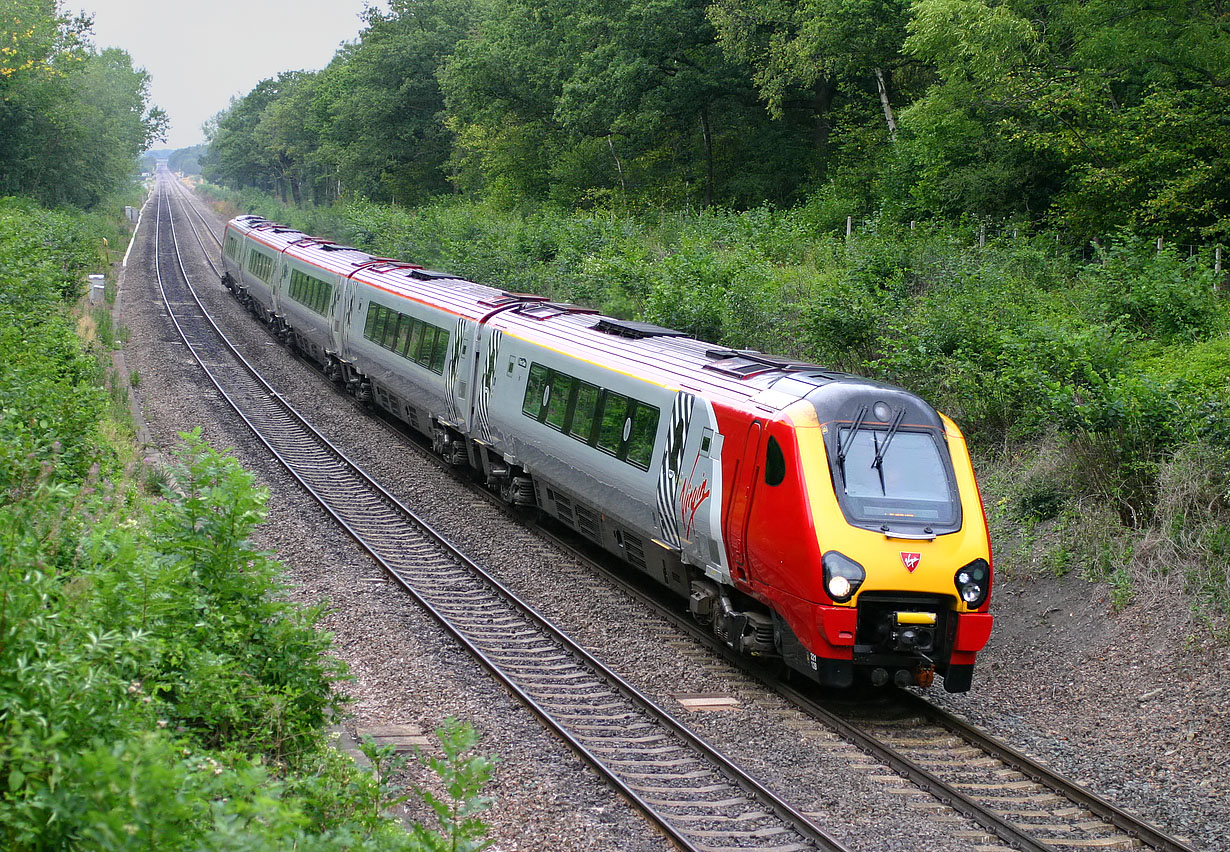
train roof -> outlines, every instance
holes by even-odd
[[[605,316],[586,308],[551,301],[542,296],[512,293],[398,260],[378,258],[360,250],[313,237],[256,216],[241,216],[231,221],[239,231],[270,248],[343,277],[347,277],[388,293],[477,321],[488,317],[492,326],[519,339],[647,381],[735,404],[747,402],[776,411],[835,381],[875,384],[867,379],[751,350],[736,350],[695,339],[678,330]]]

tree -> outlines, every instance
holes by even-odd
[[[461,185],[510,202],[548,197],[570,204],[636,199],[698,203],[759,203],[765,199],[788,200],[798,191],[798,177],[810,173],[809,153],[797,141],[797,128],[758,111],[748,66],[720,51],[703,0],[645,0],[530,3],[526,0],[500,0],[474,33],[461,42],[441,74],[450,121],[459,141],[454,160]]]
[[[708,11],[724,50],[755,67],[755,83],[771,114],[781,116],[789,109],[807,108],[813,116],[815,143],[825,154],[834,125],[832,111],[838,95],[865,99],[873,92],[890,138],[896,135],[896,117],[892,102],[895,72],[904,63],[899,51],[906,34],[907,10],[905,0],[716,0]]]
[[[88,42],[89,18],[62,16],[52,0],[17,0],[0,17],[0,107],[0,192],[31,195],[48,204],[69,203],[87,207],[96,204],[132,174],[137,155],[165,133],[166,114],[149,104],[149,76],[142,70],[133,68],[129,54],[113,48],[97,53]]]
[[[1165,230],[1179,238],[1224,237],[1228,231],[1227,113],[1230,105],[1230,22],[1218,0],[1139,0],[1133,3],[1020,0],[992,4],[983,0],[916,0],[906,51],[937,68],[940,79],[917,106],[909,119],[920,127],[917,149],[943,151],[950,147],[933,132],[935,115],[957,106],[974,126],[985,147],[1016,161],[1049,164],[1050,191],[1033,214],[1047,212],[1081,238],[1097,237],[1123,225]],[[949,153],[934,159],[936,173],[958,174],[969,166]],[[1036,176],[1020,169],[1022,198],[1032,196],[1024,182]]]

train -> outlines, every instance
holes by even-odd
[[[976,658],[991,634],[992,553],[986,518],[966,442],[955,423],[909,390],[788,358],[715,345],[658,325],[606,316],[585,307],[488,286],[401,260],[378,257],[249,214],[227,222],[221,250],[222,283],[279,337],[337,383],[429,440],[433,451],[483,482],[508,503],[542,512],[676,593],[695,619],[739,653],[774,659],[826,687],[931,685],[937,673],[950,693],[970,690]]]

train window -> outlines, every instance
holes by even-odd
[[[585,443],[590,443],[593,433],[600,392],[596,386],[583,382],[579,382],[577,389],[572,419],[569,428],[569,435]]]
[[[786,473],[786,463],[783,451],[781,446],[775,437],[770,437],[767,446],[765,466],[765,483],[771,487],[779,485],[784,481]]]
[[[550,371],[542,365],[536,363],[531,366],[526,392],[523,403],[523,413],[536,420],[540,419],[544,407],[544,394],[547,388]]]
[[[409,318],[409,328],[407,337],[402,348],[399,352],[403,357],[412,360],[416,357],[426,329],[426,324],[414,318]]]
[[[442,374],[447,351],[449,337],[448,332],[410,316],[381,305],[369,304],[363,333],[364,337],[408,360],[415,361],[438,374]],[[325,282],[317,281],[318,287],[312,295],[325,306],[332,295],[332,286]],[[295,285],[292,280],[292,297],[295,292]]]
[[[436,329],[432,326],[423,322],[421,335],[416,334],[417,345],[412,350],[409,357],[418,363],[425,365],[430,362],[430,356],[434,342],[434,338]]]
[[[396,336],[391,347],[393,351],[399,354],[404,352],[411,336],[411,332],[415,324],[415,320],[411,317],[401,314],[398,326]]]
[[[429,368],[438,374],[442,374],[447,357],[449,336],[448,332],[442,329],[436,329],[436,335],[433,353],[430,361]]]
[[[627,447],[626,460],[641,469],[648,470],[658,427],[660,413],[658,408],[641,402],[636,402],[631,417],[631,429],[627,439]]]
[[[545,422],[555,428],[562,431],[564,427],[568,406],[576,380],[573,377],[558,373],[553,373],[551,377],[551,388],[548,400]]]
[[[378,314],[371,339],[378,344],[383,345],[385,330],[392,312],[387,308],[383,306],[378,306]]]
[[[403,318],[401,314],[389,310],[384,327],[381,341],[381,345],[389,349],[394,349],[399,324]]]
[[[322,315],[327,315],[332,294],[332,286],[329,282],[312,277],[298,270],[292,270],[290,277],[290,284],[287,292],[290,298],[304,305],[310,309]],[[371,311],[387,311],[380,306],[373,305],[369,308],[368,321],[368,328],[373,319]],[[366,329],[365,336],[372,337]]]
[[[267,255],[252,248],[249,253],[249,271],[255,276],[268,284],[273,265],[273,259]]]
[[[363,336],[368,339],[373,339],[373,334],[376,321],[380,311],[381,306],[374,304],[370,304],[367,312]]]
[[[628,398],[610,391],[606,391],[604,396],[597,445],[600,449],[618,456],[623,442],[625,424],[628,418]]]

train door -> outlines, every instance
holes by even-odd
[[[279,256],[278,268],[271,277],[270,290],[271,288],[270,309],[275,316],[284,317],[285,308],[283,304],[288,286],[289,278],[291,272],[289,261],[284,253]]]
[[[727,531],[728,551],[732,577],[747,582],[747,530],[751,506],[761,471],[760,454],[760,444],[763,430],[761,421],[755,419],[748,429],[746,441],[736,465],[730,502],[730,509],[727,515]]]
[[[335,351],[341,354],[344,360],[352,360],[349,351],[350,346],[349,332],[353,325],[354,312],[356,308],[358,286],[353,279],[347,276],[342,276],[339,280],[335,297],[336,301],[333,313],[333,329],[332,334]]]
[[[490,414],[491,401],[499,372],[497,368],[501,340],[503,332],[484,322],[475,326],[473,350],[471,360],[474,378],[468,403],[469,411],[470,434],[483,442],[492,443],[493,437]],[[511,375],[513,365],[509,363],[507,375]]]
[[[472,429],[470,404],[472,380],[474,373],[474,353],[477,341],[475,331],[479,326],[475,322],[464,317],[458,317],[451,336],[451,345],[445,372],[445,389],[447,396],[447,412],[452,425],[467,435]]]
[[[703,398],[686,392],[678,392],[667,421],[662,473],[659,477],[659,513],[663,540],[680,550],[686,563],[702,568],[709,577],[728,584],[730,578],[722,548],[720,526],[722,499],[721,449],[723,437],[718,430],[712,404]]]

